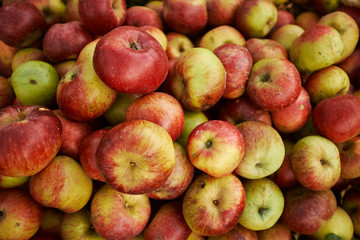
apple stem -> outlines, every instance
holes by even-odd
[[[214,205],[218,205],[218,200],[217,199],[213,199],[213,203]]]

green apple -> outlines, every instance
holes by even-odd
[[[283,26],[282,26],[275,30],[271,36],[271,39],[276,41],[279,43],[289,52],[291,46],[294,40],[300,36],[304,31],[305,30],[301,27],[295,24],[287,24]]]
[[[28,61],[22,64],[16,68],[11,77],[11,85],[14,90],[16,98],[24,105],[38,105],[48,107],[52,106],[56,101],[56,92],[59,81],[58,75],[55,69],[52,65],[48,63],[43,61],[34,60],[32,61]]]
[[[271,180],[267,178],[263,178],[259,179],[247,180],[243,183],[246,194],[246,201],[245,208],[239,220],[239,223],[246,228],[252,230],[257,231],[269,229],[277,223],[281,216],[284,208],[284,197],[282,192],[280,188]]]

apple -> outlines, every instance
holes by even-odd
[[[279,221],[278,221],[271,227],[265,230],[257,231],[258,239],[259,240],[292,240],[292,233],[284,224]]]
[[[167,43],[168,41],[165,33],[164,32],[164,31],[157,27],[150,25],[145,25],[140,27],[149,33],[155,38],[156,38],[161,45],[164,51],[166,51],[167,47]]]
[[[139,27],[147,25],[153,26],[161,30],[163,30],[164,29],[162,19],[157,12],[150,8],[145,6],[133,6],[126,9],[126,15],[124,23],[124,25],[129,26],[134,26]]]
[[[43,215],[41,223],[36,235],[41,235],[51,237],[55,239],[61,239],[61,233],[60,228],[64,214],[65,213],[60,210],[55,208],[49,208],[43,207]]]
[[[288,54],[285,48],[281,44],[274,40],[266,38],[251,38],[246,40],[246,42],[244,46],[247,48],[250,53],[252,57],[253,61],[254,64],[262,59],[267,58],[277,58],[288,59]]]
[[[311,73],[334,64],[338,62],[342,58],[344,49],[344,43],[340,34],[336,29],[328,25],[320,24],[318,23],[308,29],[305,29],[304,33],[300,35],[297,39],[295,39],[289,51],[289,59],[292,61],[299,71],[304,72]]]
[[[81,21],[81,17],[79,11],[78,4],[79,0],[68,0],[66,1],[65,10],[65,20],[66,22],[77,21]]]
[[[246,240],[258,240],[257,232],[246,228],[242,226],[239,224],[238,223],[235,227],[228,232],[220,236],[208,237],[208,240],[235,240],[239,239]]]
[[[360,204],[360,193],[359,189],[353,186],[346,190],[342,198],[342,206],[344,210],[348,213],[352,221],[354,228],[354,232],[358,237],[360,234],[360,214],[359,210]]]
[[[42,43],[42,48],[45,55],[50,61],[55,62],[59,62],[71,59],[76,59],[83,48],[89,43],[94,40],[94,36],[88,31],[84,27],[80,21],[70,21],[72,22],[59,23],[51,25],[44,35]]]
[[[117,98],[117,92],[104,84],[97,75],[94,69],[92,60],[96,46],[99,40],[100,39],[96,39],[86,45],[81,51],[77,60],[76,66],[74,67],[65,74],[58,85],[56,99],[58,107],[65,116],[76,121],[86,121],[98,118],[106,112],[110,108]]]
[[[284,192],[285,205],[284,208],[283,213],[281,216],[280,221],[292,231],[300,234],[309,235],[316,233],[319,229],[329,221],[334,214],[336,210],[337,206],[337,202],[334,193],[330,189],[323,191],[313,191],[306,188],[302,186],[297,186],[299,187],[292,188]]]
[[[246,41],[243,35],[234,27],[227,25],[223,25],[216,27],[212,28],[202,35],[199,41],[199,47],[207,48],[208,49],[212,51],[213,51],[218,47],[224,44],[229,43],[233,43],[242,46],[244,46]]]
[[[279,110],[294,103],[299,96],[301,91],[301,80],[299,72],[293,63],[286,59],[278,58],[266,58],[254,63],[249,78],[248,78],[246,91],[249,98],[256,106],[264,110],[269,111]]]
[[[60,80],[62,79],[65,74],[77,65],[77,61],[74,59],[70,59],[72,60],[65,60],[65,61],[53,64],[53,66],[55,69],[58,75]]]
[[[44,53],[41,49],[30,47],[27,48],[19,49],[14,55],[12,59],[11,64],[12,71],[15,71],[17,67],[21,65],[22,63],[33,60],[37,60],[45,62],[48,62],[47,58],[46,58]]]
[[[25,183],[27,183],[30,178],[30,176],[20,177],[12,177],[1,175],[0,176],[0,189],[2,189],[13,188],[18,187],[24,184]]]
[[[352,220],[349,215],[342,207],[338,206],[335,211],[333,215],[317,232],[312,235],[312,238],[316,240],[320,240],[325,239],[328,235],[333,234],[345,240],[349,240],[353,239],[354,227],[352,221]]]
[[[346,6],[358,7],[358,8],[360,7],[360,3],[358,1],[354,0],[340,0],[342,4],[344,4]]]
[[[47,24],[48,28],[49,27],[54,24],[59,23],[65,22],[65,13],[66,7],[65,3],[61,0],[24,0],[34,5],[44,14]]]
[[[0,75],[0,108],[3,108],[7,106],[11,105],[15,97],[14,91],[8,79]]]
[[[237,8],[245,1],[243,0],[228,1],[226,0],[206,0],[206,4],[208,17],[208,25],[213,27],[217,27],[223,25],[227,25],[231,26],[234,25],[235,21],[235,17]]]
[[[325,15],[329,13],[333,12],[337,10],[341,4],[341,1],[339,0],[330,0],[332,1],[324,0],[314,0],[312,1],[312,5],[313,7],[315,12],[320,15]]]
[[[235,99],[243,95],[246,89],[246,85],[248,77],[249,77],[253,62],[252,56],[246,47],[233,43],[226,43],[218,47],[213,50],[214,54],[219,58],[223,65],[225,69],[226,73],[226,86],[225,91],[222,98],[227,99]]]
[[[144,231],[144,238],[147,239],[175,239],[173,240],[179,239],[179,240],[183,239],[187,239],[192,232],[185,220],[182,211],[182,201],[178,200],[173,201],[165,202],[154,215],[154,216],[147,226]]]
[[[360,86],[360,78],[358,74],[358,72],[360,68],[360,48],[356,48],[348,57],[341,62],[342,63],[337,64],[337,66],[344,70],[347,74],[350,80],[350,83],[356,87],[358,89]]]
[[[166,33],[167,40],[167,44],[166,53],[169,59],[175,58],[189,49],[193,48],[194,47],[194,43],[192,41],[187,35],[176,32],[170,32]]]
[[[214,177],[223,177],[232,174],[233,172],[238,166],[243,158],[245,151],[245,144],[241,133],[235,126],[225,121],[219,120],[210,120],[195,127],[189,136],[187,146],[187,150],[190,161],[196,168]]]
[[[355,49],[357,45],[359,38],[359,28],[355,20],[351,16],[344,12],[340,11],[333,11],[321,17],[318,21],[319,24],[325,24],[334,27],[340,34],[344,43],[344,50],[341,59],[337,62],[340,62],[349,56]]]
[[[180,198],[192,182],[195,170],[189,158],[186,150],[183,146],[176,142],[174,142],[175,155],[176,161],[174,168],[170,175],[162,186],[155,190],[146,194],[149,198],[153,199],[162,200],[171,200],[175,199]]]
[[[202,240],[209,239],[205,237],[197,234],[193,232],[191,232],[191,233],[187,239],[188,240]]]
[[[184,108],[191,111],[204,111],[215,105],[222,97],[224,93],[226,85],[226,71],[220,59],[209,49],[198,47],[190,49],[178,57],[178,58],[169,74],[167,81],[169,81],[171,95],[178,99]],[[201,66],[197,65],[198,62],[202,62]]]
[[[209,120],[205,113],[201,111],[191,111],[184,109],[184,126],[182,131],[179,137],[176,141],[180,144],[186,149],[187,147],[188,140],[189,136],[195,127],[202,123],[206,122]]]
[[[123,25],[126,17],[126,0],[108,0],[104,1],[90,0],[78,0],[78,11],[81,21],[85,28],[92,33],[96,35],[103,35],[120,26]]]
[[[14,56],[18,50],[17,48],[10,46],[6,44],[2,41],[0,39],[0,74],[1,76],[6,78],[11,77],[12,71],[12,60]]]
[[[132,26],[122,26],[115,29],[101,37],[96,46],[93,58],[93,65],[96,73],[99,77],[106,85],[115,90],[122,93],[145,94],[155,91],[166,78],[168,71],[168,59],[165,52],[159,42],[147,32],[140,28]]]
[[[184,112],[180,103],[178,100],[169,94],[162,92],[153,92],[148,94],[141,96],[137,98],[128,106],[126,114],[126,120],[142,119],[150,121],[157,124],[161,126],[168,132],[174,142],[178,138],[183,130],[184,124]]]
[[[243,136],[245,145],[245,153],[243,158],[235,170],[236,174],[247,179],[260,179],[269,176],[278,170],[282,164],[285,154],[285,147],[281,136],[271,125],[258,121],[247,121],[237,124],[236,126]]]
[[[151,207],[149,199],[145,194],[127,194],[116,191],[115,189],[106,184],[97,191],[91,201],[91,217],[92,225],[96,232],[102,237],[109,240],[125,240],[130,239],[142,233],[150,218]]]
[[[119,93],[115,101],[111,106],[103,115],[106,120],[112,125],[114,126],[126,120],[126,112],[130,104],[137,98],[141,96],[140,94],[125,94]]]
[[[47,27],[47,23],[45,17],[41,11],[35,6],[28,2],[22,1],[20,2],[15,2],[6,5],[0,8],[0,29],[3,29],[0,32],[0,40],[6,44],[13,47],[20,48],[29,47],[38,40],[42,38],[45,32]]]
[[[56,102],[56,95],[57,87],[59,83],[59,78],[55,69],[52,65],[44,61],[32,60],[33,61],[28,61],[20,65],[13,73],[11,77],[11,85],[14,91],[16,97],[22,104],[27,105],[38,105],[46,107],[52,107]]]
[[[218,236],[226,233],[236,226],[245,206],[245,192],[244,187],[239,178],[232,174],[222,177],[217,178],[203,173],[196,177],[189,187],[184,195],[182,209],[185,220],[190,229],[197,234],[203,236]]]
[[[248,229],[255,231],[259,231],[268,229],[275,225],[278,221],[283,212],[284,206],[284,198],[283,194],[281,190],[273,181],[268,178],[263,178],[257,179],[246,180],[243,182],[246,195],[246,201],[245,208],[239,220],[240,225]]]
[[[78,211],[86,205],[90,199],[93,187],[92,178],[88,177],[78,162],[70,157],[62,155],[58,155],[40,172],[32,176],[31,176],[29,184],[29,191],[32,197],[37,201],[42,204],[42,206],[47,207],[56,208],[66,213],[70,213]]]
[[[356,136],[360,133],[360,120],[359,116],[360,112],[359,106],[360,102],[360,98],[354,95],[346,94],[324,99],[315,106],[312,113],[312,120],[315,130],[321,135],[331,140],[332,142],[337,143],[344,142]]]
[[[356,7],[352,6],[349,6],[343,5],[341,6],[336,10],[344,12],[351,16],[355,21],[360,28],[360,9]]]
[[[295,18],[293,14],[289,11],[280,7],[278,7],[277,10],[277,19],[275,25],[272,27],[267,36],[268,38],[271,37],[274,32],[279,28],[283,26],[291,24],[295,24]],[[274,2],[275,4],[274,0],[272,0]],[[289,0],[284,0],[287,1]],[[276,3],[275,5],[277,5]]]
[[[341,169],[341,177],[343,178],[350,179],[354,179],[360,177],[360,167],[358,166],[360,155],[360,137],[355,137],[353,138],[341,143],[336,144],[340,153]]]
[[[86,122],[79,122],[72,120],[68,118],[58,109],[53,110],[60,120],[62,125],[62,132],[61,145],[58,154],[68,156],[74,159],[79,160],[80,151],[80,147],[84,138],[92,132],[92,128],[90,124]]]
[[[292,44],[296,38],[298,38],[305,30],[299,26],[295,24],[288,24],[280,27],[272,33],[271,38],[271,39],[276,41],[282,45],[286,50],[288,53],[290,49]]]
[[[309,95],[305,88],[301,87],[301,90],[300,94],[294,103],[282,109],[270,112],[271,117],[273,126],[281,133],[292,133],[297,131],[304,127],[310,116],[312,109],[312,107]]]
[[[4,108],[0,109],[0,148],[2,153],[0,157],[0,175],[15,177],[22,177],[34,175],[46,167],[59,151],[61,143],[61,136],[62,128],[61,123],[57,116],[49,109],[37,106],[21,106],[11,105]]]
[[[163,12],[162,14],[163,8],[163,1],[161,0],[153,0],[148,2],[143,5],[155,11],[162,19],[163,16]]]
[[[238,124],[245,121],[260,121],[272,125],[271,115],[270,115],[269,111],[266,111],[254,105],[245,94],[239,97],[239,98],[223,101],[219,110],[216,115],[216,119],[226,121],[234,125]]]
[[[94,229],[92,225],[92,221],[89,207],[85,207],[74,213],[64,213],[61,223],[60,228],[61,235],[62,239],[73,239],[94,240],[103,240],[103,238],[98,235]]]
[[[175,154],[174,145],[170,135],[164,128],[157,124],[147,120],[137,119],[124,121],[110,129],[102,138],[98,146],[96,153],[96,162],[107,183],[117,191],[129,194],[143,194],[157,189],[162,186],[170,175],[175,165]]]
[[[251,38],[262,38],[266,36],[275,25],[277,20],[278,14],[277,8],[274,3],[270,0],[256,0],[252,1],[245,1],[240,5],[238,6],[235,17],[235,25],[238,30],[243,34],[246,39]]]
[[[194,0],[190,1],[172,0],[163,0],[163,18],[166,24],[171,30],[182,34],[189,35],[193,35],[197,34],[204,29],[208,21],[207,9],[206,0]]]
[[[295,24],[306,30],[310,28],[317,23],[320,18],[320,15],[313,11],[309,10],[305,11],[303,11],[298,14],[295,18]]]
[[[42,218],[43,212],[41,205],[37,202],[24,190],[15,188],[16,189],[4,189],[0,190],[0,229],[2,229],[0,232],[0,239],[14,240],[21,239],[30,239],[36,233],[40,226]]]
[[[332,97],[347,94],[350,87],[350,80],[346,72],[341,68],[332,64],[331,66],[321,69],[311,74],[304,85],[304,89],[305,88],[309,96],[311,101],[314,105],[318,104],[322,100]]]

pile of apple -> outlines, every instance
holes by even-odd
[[[360,50],[359,44],[360,0],[178,0],[146,1],[142,6],[126,0],[2,0],[0,7],[0,240],[93,239],[121,240],[138,239],[206,239],[289,240],[293,239],[350,240],[360,237]]]

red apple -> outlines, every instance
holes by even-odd
[[[313,110],[312,115],[312,120],[315,130],[320,134],[325,137],[336,143],[344,142],[356,136],[360,133],[360,107],[359,109],[360,102],[360,98],[353,95],[346,94],[325,99],[318,103]]]
[[[54,24],[59,23],[65,22],[65,11],[66,7],[65,3],[61,0],[24,0],[34,5],[44,14],[47,24],[48,28],[49,27]]]
[[[11,77],[12,71],[12,60],[14,56],[18,50],[17,48],[10,46],[6,44],[2,41],[0,39],[0,75],[7,78],[10,77]]]
[[[162,19],[154,10],[148,7],[144,6],[133,6],[131,7],[126,9],[126,15],[124,25],[129,26],[134,26],[139,27],[147,25],[153,26],[158,28],[159,29],[163,30],[164,29]]]
[[[25,190],[18,189],[8,189],[0,190],[0,239],[12,240],[25,239],[30,239],[36,233],[40,226],[43,214],[43,210],[40,204],[33,199]]]
[[[244,46],[247,48],[251,55],[253,60],[253,63],[255,63],[262,59],[267,58],[277,58],[288,59],[288,55],[287,51],[283,45],[274,40],[266,38],[251,38],[246,41],[246,42]]]
[[[103,1],[91,0],[78,0],[78,10],[81,21],[86,29],[96,35],[103,35],[107,33],[115,28],[120,26],[124,23],[126,16],[126,0],[107,0]]]
[[[277,11],[277,19],[275,25],[273,26],[268,34],[269,37],[271,37],[274,32],[281,27],[290,24],[295,24],[295,18],[293,14],[288,11],[284,9],[278,8]]]
[[[356,137],[350,139],[344,142],[336,144],[338,148],[340,153],[341,167],[341,177],[347,179],[352,179],[360,177],[360,137],[356,136]]]
[[[168,32],[167,34],[166,32],[167,42],[167,46],[166,53],[169,59],[175,58],[179,56],[181,54],[185,52],[185,51],[194,47],[194,44],[190,38],[186,35],[176,32]]]
[[[28,2],[22,1],[20,2],[15,2],[4,6],[0,8],[0,29],[2,29],[0,32],[0,40],[6,44],[13,47],[22,48],[30,46],[38,40],[43,37],[44,32],[46,31],[47,25],[45,17],[41,11],[35,6]]]
[[[7,106],[11,105],[15,97],[14,91],[10,84],[10,82],[5,78],[0,75],[0,108],[3,108]]]
[[[265,230],[259,231],[257,232],[258,238],[258,240],[292,240],[292,233],[289,228],[287,228],[284,224],[279,221],[277,223],[270,228]]]
[[[93,61],[95,71],[101,80],[108,86],[122,93],[129,93],[146,94],[156,90],[166,78],[168,71],[168,59],[164,50],[158,41],[146,31],[137,27],[129,26],[123,26],[117,28],[101,37],[96,46]]]
[[[62,127],[59,118],[50,110],[46,108],[37,106],[19,106],[11,105],[0,110],[0,148],[2,153],[0,157],[0,175],[16,177],[29,176],[36,174],[48,165],[58,152],[60,148]]]
[[[214,54],[218,57],[224,66],[226,73],[226,87],[223,96],[224,99],[234,99],[239,97],[244,94],[246,87],[247,80],[250,74],[251,69],[253,62],[252,56],[246,47],[233,43],[227,43],[220,46],[213,50]]]
[[[163,127],[170,135],[174,142],[180,135],[183,129],[184,125],[184,112],[180,103],[177,99],[170,95],[166,93],[160,92],[154,92],[146,95],[141,96],[134,100],[129,106],[126,113],[126,120],[141,119],[147,120],[155,123]]]
[[[208,17],[208,23],[210,26],[215,27],[223,25],[230,25],[230,26],[234,25],[235,21],[235,17],[237,8],[245,1],[243,0],[228,1],[224,0],[206,0],[207,11]]]
[[[238,223],[235,227],[228,232],[222,235],[213,237],[208,237],[208,240],[237,240],[241,239],[242,240],[258,240],[257,231],[254,231],[246,228],[239,224]]]
[[[317,23],[317,22],[320,18],[320,15],[313,11],[304,11],[300,13],[295,17],[295,24],[306,30],[310,28]]]
[[[350,83],[355,87],[358,89],[360,86],[360,77],[358,73],[360,69],[360,48],[356,48],[349,56],[340,63],[337,66],[344,70],[347,74],[350,80]]]
[[[250,100],[258,107],[268,111],[279,110],[294,103],[299,96],[301,91],[301,80],[299,72],[293,63],[286,59],[276,58],[265,58],[254,64],[248,80],[246,92]]]
[[[65,213],[60,210],[55,208],[49,208],[43,207],[43,215],[40,227],[36,234],[38,235],[42,235],[54,238],[55,239],[61,239],[60,232],[60,227],[64,214]]]

